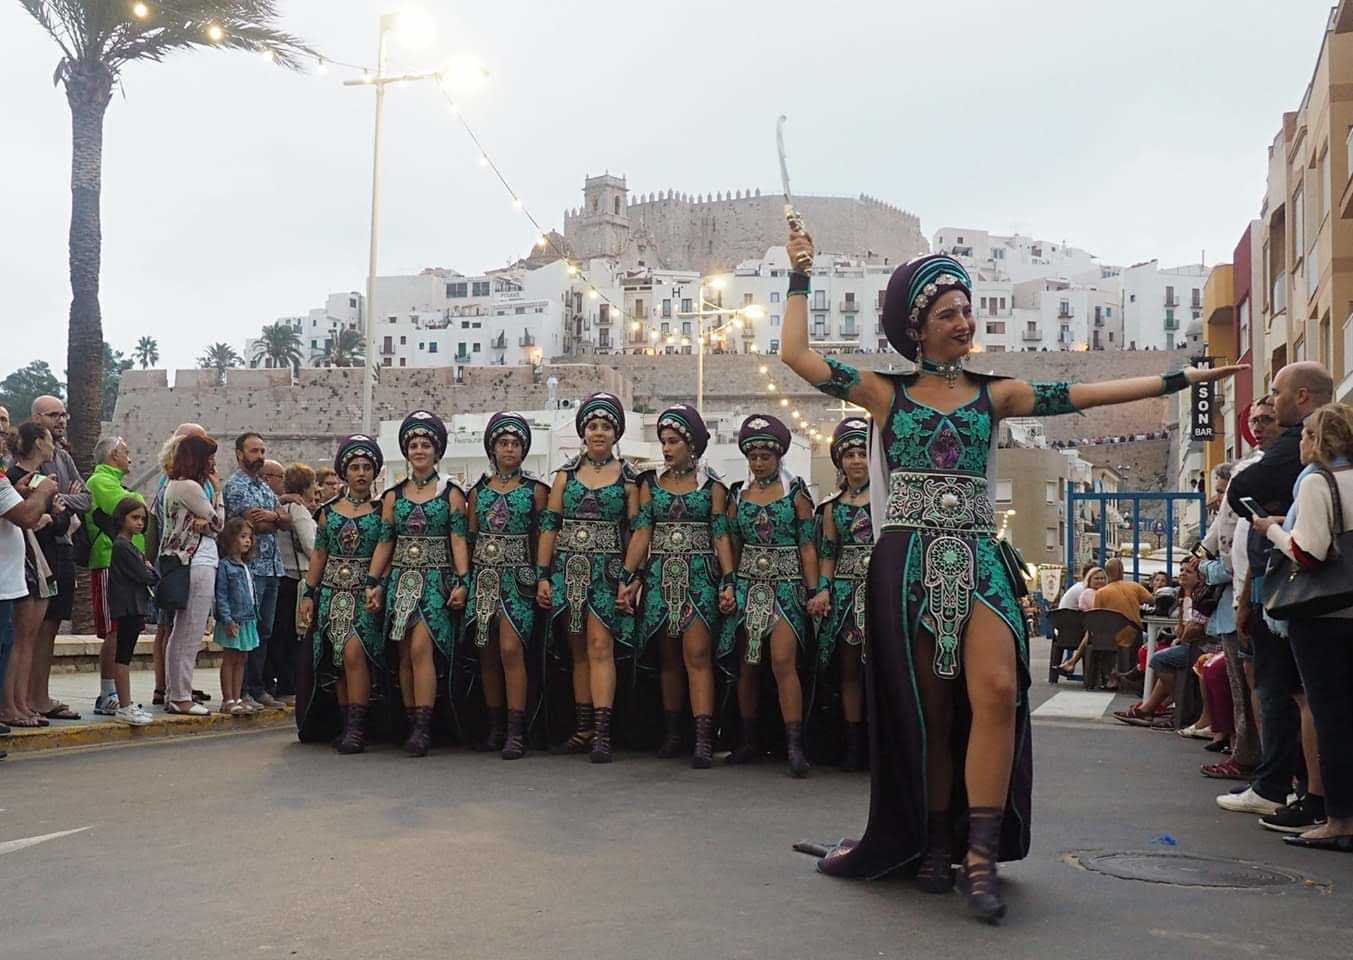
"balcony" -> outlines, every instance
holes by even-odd
[[[1164,330],[1168,332],[1177,332],[1179,329],[1179,320],[1172,318],[1166,318],[1164,321]]]
[[[1105,319],[1101,316],[1096,316],[1093,321],[1093,326],[1096,328],[1103,328],[1105,325]]]
[[[518,338],[518,347],[532,347],[537,345],[537,340],[531,333],[527,332]]]
[[[1042,339],[1042,334],[1040,328],[1034,327],[1032,328],[1026,328],[1021,335],[1022,340],[1029,342],[1040,342]]]
[[[1164,301],[1164,306],[1167,308],[1175,308],[1181,305],[1176,295],[1172,294],[1167,294]]]
[[[454,362],[458,364],[465,364],[470,362],[470,355],[467,353],[457,353],[454,358]]]
[[[839,307],[841,313],[846,314],[853,314],[858,312],[859,308],[859,302],[852,299],[848,299],[840,302]]]
[[[1057,316],[1059,320],[1066,320],[1074,317],[1074,311],[1069,305],[1063,305],[1059,307]]]
[[[1280,272],[1273,278],[1270,294],[1270,312],[1275,315],[1284,312],[1287,306],[1286,285],[1286,272]]]
[[[845,324],[841,330],[841,337],[845,339],[857,339],[860,334],[859,328],[853,324]]]
[[[492,338],[489,344],[490,349],[495,350],[505,350],[508,344],[505,331],[501,331],[496,337]]]

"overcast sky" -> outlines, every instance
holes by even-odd
[[[786,111],[792,176],[798,193],[870,194],[917,212],[927,238],[944,225],[1016,231],[1087,248],[1108,263],[1226,261],[1262,197],[1268,143],[1310,79],[1330,5],[1328,0],[1144,0],[1125,5],[1072,0],[807,2],[746,0],[586,0],[424,1],[440,31],[425,53],[394,47],[391,66],[419,68],[451,54],[472,53],[493,75],[463,107],[524,202],[548,226],[562,227],[562,209],[580,204],[583,177],[607,170],[626,175],[632,191],[777,190],[774,117]],[[125,352],[145,333],[159,339],[163,366],[192,366],[205,343],[222,339],[238,347],[264,323],[320,305],[328,291],[362,288],[366,269],[373,97],[370,89],[342,87],[344,73],[293,75],[251,55],[201,51],[128,68],[107,114],[104,163],[102,304],[106,339]],[[14,0],[0,0],[0,273],[6,337],[0,375],[37,357],[65,370],[70,112],[51,79],[59,51]],[[387,100],[381,274],[439,265],[475,273],[526,253],[535,234],[487,171],[434,88],[394,90]],[[399,0],[282,0],[286,26],[335,59],[372,62],[378,15]]]

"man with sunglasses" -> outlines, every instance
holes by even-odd
[[[54,570],[58,592],[49,599],[45,617],[39,629],[31,672],[30,702],[48,719],[78,719],[79,715],[65,704],[52,700],[49,694],[49,675],[55,640],[61,623],[72,618],[76,574],[71,536],[73,528],[57,539]],[[54,442],[54,452],[51,460],[39,466],[39,472],[56,480],[60,498],[69,512],[82,519],[93,503],[67,446],[67,431],[69,416],[61,398],[45,395],[34,399],[31,408],[32,419],[48,428]]]

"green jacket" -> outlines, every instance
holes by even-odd
[[[127,497],[133,497],[144,504],[144,499],[141,494],[125,489],[122,483],[124,472],[108,464],[98,464],[88,480],[86,486],[92,498],[93,506],[84,518],[91,541],[89,570],[107,569],[111,564],[112,539],[93,522],[93,513],[96,508],[111,518],[118,504]],[[145,547],[144,534],[139,534],[132,539],[136,547],[144,553]]]

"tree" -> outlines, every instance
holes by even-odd
[[[218,385],[224,385],[226,381],[226,371],[231,368],[241,366],[241,359],[234,349],[227,344],[219,342],[210,345],[198,360],[200,367],[204,369],[216,369]]]
[[[9,411],[12,422],[16,424],[29,418],[33,402],[37,397],[45,395],[60,396],[64,395],[64,385],[55,377],[47,361],[36,360],[12,372],[0,382],[0,405]]]
[[[133,360],[124,356],[120,351],[114,351],[105,341],[102,360],[103,376],[101,398],[101,420],[106,421],[112,420],[120,387],[121,374],[135,365]]]
[[[61,57],[54,74],[54,83],[63,85],[72,117],[71,212],[69,231],[69,270],[72,293],[68,324],[70,440],[80,470],[89,471],[92,448],[98,437],[102,399],[103,336],[99,298],[101,259],[101,193],[104,116],[125,65],[136,62],[159,62],[174,52],[210,47],[266,53],[279,65],[297,69],[303,58],[317,55],[298,38],[277,29],[278,16],[276,0],[150,0],[141,4],[116,0],[18,0],[61,50]]]
[[[250,360],[254,363],[262,362],[269,366],[280,368],[290,367],[298,374],[303,361],[303,343],[297,330],[283,320],[262,328],[260,339],[255,344],[251,352]]]
[[[329,338],[324,356],[324,364],[334,367],[355,367],[364,357],[364,340],[358,331],[347,327],[337,331],[336,336]]]
[[[142,369],[146,369],[159,362],[158,341],[148,336],[142,336],[138,341],[133,351],[133,356]]]

